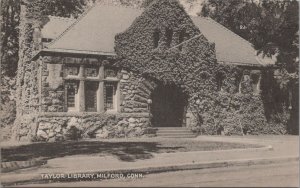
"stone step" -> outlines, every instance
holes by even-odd
[[[177,136],[188,135],[195,135],[192,133],[156,133],[157,136],[172,136],[179,135]]]
[[[157,132],[192,132],[190,130],[182,129],[169,129],[171,130],[159,129],[161,130],[157,130]]]
[[[176,135],[195,135],[193,133],[189,132],[185,132],[181,133],[156,133],[157,136],[163,136]]]
[[[194,138],[197,136],[193,135],[159,135],[158,137],[158,135],[155,137],[164,138]]]
[[[171,138],[192,138],[196,136],[193,132],[188,129],[184,127],[157,127],[156,130],[156,134],[158,137]]]
[[[189,133],[193,133],[190,131],[185,130],[183,131],[156,131],[156,133],[167,134],[178,134]]]
[[[176,130],[174,129],[179,130],[190,130],[185,127],[152,127],[157,129],[160,130]]]
[[[186,135],[182,136],[174,135],[172,136],[158,136],[156,137],[167,138],[194,138],[197,136],[193,135]]]

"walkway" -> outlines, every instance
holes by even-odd
[[[195,168],[200,168],[205,167],[210,168],[215,166],[204,165],[207,164],[213,164],[217,162],[222,162],[226,161],[235,164],[234,162],[242,162],[250,159],[252,165],[255,160],[267,159],[274,160],[295,159],[295,157],[299,157],[299,136],[249,136],[243,137],[207,136],[200,136],[196,138],[191,138],[196,140],[211,141],[233,142],[237,142],[266,145],[266,147],[259,149],[238,149],[234,150],[212,151],[183,152],[171,153],[153,153],[151,158],[147,159],[139,160],[132,162],[122,161],[113,156],[97,156],[79,155],[50,159],[47,164],[40,167],[20,170],[9,173],[1,174],[1,182],[10,184],[16,181],[28,181],[32,180],[37,181],[41,180],[41,174],[57,174],[62,173],[66,174],[71,173],[95,173],[112,171],[121,172],[125,172],[129,170],[134,171],[140,171],[145,172],[153,170],[159,171],[159,169],[176,169],[176,166]]]

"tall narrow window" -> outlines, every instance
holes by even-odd
[[[67,104],[68,108],[75,108],[75,88],[71,87],[73,88],[68,88],[67,93]]]
[[[166,43],[167,47],[170,47],[171,45],[173,34],[173,30],[168,28],[166,30]]]
[[[225,78],[225,73],[222,72],[218,72],[216,76],[217,88],[218,91],[223,91],[223,86]]]
[[[76,109],[76,98],[78,87],[78,83],[74,82],[70,82],[66,83],[65,89],[66,95],[66,110],[69,111],[75,111]]]
[[[98,84],[99,86],[98,82],[86,82],[85,91],[86,89],[85,96],[85,110],[89,112],[96,112],[97,110],[97,96]]]
[[[253,93],[258,94],[259,92],[259,83],[258,85],[259,81],[259,75],[257,74],[251,74],[250,77],[251,84]]]
[[[184,42],[185,36],[186,34],[184,29],[180,31],[179,35],[179,39],[178,44],[181,44],[179,47],[179,50],[182,51],[182,47],[183,45],[180,43]]]
[[[242,75],[240,74],[236,74],[235,77],[235,92],[237,93],[241,93],[241,89]]]
[[[112,83],[106,83],[105,86],[105,107],[108,111],[109,110],[115,109],[115,102],[116,88],[116,84]]]
[[[157,48],[159,44],[160,34],[158,29],[157,28],[154,32],[153,36],[154,48]]]

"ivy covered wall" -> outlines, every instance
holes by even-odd
[[[80,137],[100,137],[100,138],[141,136],[147,133],[148,128],[152,126],[150,120],[151,116],[148,103],[152,93],[159,84],[168,85],[174,85],[182,91],[188,97],[187,114],[187,127],[199,134],[219,134],[232,135],[255,134],[286,134],[286,123],[281,121],[269,121],[266,109],[268,88],[269,72],[263,67],[239,66],[228,64],[218,64],[216,57],[215,46],[206,39],[192,21],[178,2],[169,0],[156,0],[139,16],[129,28],[115,37],[115,49],[117,56],[111,62],[107,61],[111,67],[117,68],[120,87],[120,110],[117,114],[97,113],[75,113],[64,112],[64,83],[61,73],[65,63],[78,64],[78,65],[87,64],[98,66],[105,62],[102,57],[90,58],[86,56],[68,57],[64,54],[52,54],[48,56],[43,56],[32,62],[29,56],[33,51],[30,45],[25,45],[24,52],[28,57],[22,59],[20,66],[18,86],[18,116],[16,122],[16,135],[20,140],[33,139],[48,141],[62,140],[71,130],[76,129]],[[28,32],[33,30],[32,23],[28,23]]]
[[[119,66],[133,71],[146,79],[167,84],[174,84],[180,87],[189,96],[188,103],[188,113],[191,117],[190,128],[195,131],[201,134],[224,134],[228,135],[235,134],[282,134],[286,133],[286,128],[284,124],[267,122],[262,98],[260,94],[261,90],[260,86],[253,86],[262,76],[260,69],[254,70],[250,67],[240,67],[232,65],[222,65],[217,63],[215,52],[214,44],[208,42],[198,29],[194,25],[192,21],[181,6],[177,1],[165,1],[154,1],[134,22],[125,32],[121,33],[116,36],[115,49],[119,59]],[[220,75],[222,82],[222,89],[219,85]]]
[[[39,141],[60,141],[68,139],[77,139],[91,137],[103,138],[124,137],[138,137],[146,134],[149,127],[149,114],[147,101],[148,97],[155,85],[151,82],[147,81],[140,76],[130,71],[119,69],[113,65],[115,61],[113,57],[96,57],[54,53],[40,55],[34,62],[39,63],[41,72],[37,77],[41,77],[38,90],[40,94],[39,113],[31,120],[31,124],[34,124],[34,134],[28,136],[28,140]],[[78,76],[73,80],[67,77],[67,67],[81,67],[79,66],[92,67],[99,71],[99,67],[103,66],[105,71],[106,68],[113,68],[117,71],[116,78],[117,78],[120,92],[120,104],[118,112],[99,111],[95,112],[87,112],[86,109],[81,112],[79,108],[75,111],[68,111],[66,108],[66,93],[65,88],[67,83],[71,81],[78,81]],[[28,127],[19,127],[24,133],[28,133]],[[97,80],[98,76],[94,80],[95,83],[104,82]],[[106,78],[104,74],[99,76]],[[87,75],[84,72],[84,79]],[[25,124],[29,124],[26,120]]]

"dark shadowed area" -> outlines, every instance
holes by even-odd
[[[251,144],[216,142],[201,141],[185,139],[154,139],[156,141],[144,139],[132,139],[126,140],[122,139],[122,140],[89,141],[70,141],[50,143],[34,143],[26,145],[9,147],[1,149],[2,161],[0,162],[15,161],[22,161],[36,159],[49,159],[67,156],[78,155],[93,155],[104,156],[106,155],[115,156],[120,160],[130,162],[135,162],[133,161],[152,158],[154,153],[186,152],[189,151],[203,151],[222,150],[242,148],[256,148],[261,146]]]

